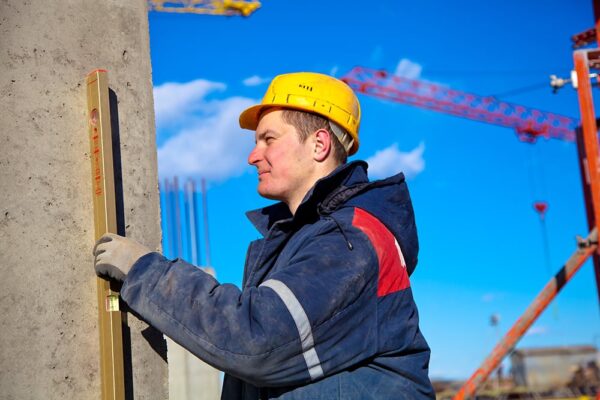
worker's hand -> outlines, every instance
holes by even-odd
[[[119,281],[123,281],[131,268],[139,258],[151,252],[151,250],[133,240],[111,233],[105,233],[97,242],[94,248],[93,253],[95,257],[95,271],[98,276],[109,277]]]

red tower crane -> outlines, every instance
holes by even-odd
[[[575,131],[579,121],[573,118],[539,110],[520,105],[502,101],[492,96],[481,96],[456,90],[437,84],[402,77],[390,74],[384,71],[360,67],[355,67],[341,79],[358,92],[380,98],[470,119],[515,129],[520,140],[531,143],[536,141],[538,137],[575,141]]]

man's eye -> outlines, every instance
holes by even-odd
[[[265,140],[267,144],[271,143],[274,139],[274,137],[266,137]]]

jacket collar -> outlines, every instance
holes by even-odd
[[[266,236],[269,230],[276,222],[289,223],[303,223],[317,217],[321,204],[335,197],[335,194],[339,193],[350,187],[368,182],[367,171],[367,163],[363,161],[355,161],[338,166],[332,173],[318,180],[312,188],[308,192],[299,206],[294,217],[285,203],[280,202],[267,207],[247,212],[246,215],[250,221],[263,236]]]

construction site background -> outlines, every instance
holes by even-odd
[[[146,2],[141,0],[94,2],[86,0],[76,3],[60,0],[45,8],[41,5],[10,0],[0,3],[0,109],[4,110],[0,122],[0,178],[3,190],[0,196],[0,264],[5,272],[0,288],[2,295],[2,320],[0,398],[98,398],[100,391],[98,363],[97,309],[91,252],[93,237],[89,146],[87,133],[84,78],[92,69],[105,68],[110,71],[110,85],[116,97],[122,169],[124,228],[126,234],[153,248],[160,248],[160,215],[157,183],[156,152]],[[138,398],[167,398],[166,348],[162,335],[128,313],[126,369],[128,396]],[[569,368],[570,376],[559,383],[533,384],[517,372],[501,379],[490,378],[481,390],[481,397],[496,397],[537,395],[592,396],[598,389],[597,351],[593,350],[595,358],[566,363],[564,353],[553,361]],[[456,390],[454,383],[437,382],[441,397],[448,390]]]
[[[503,365],[494,371],[478,391],[477,398],[482,399],[526,398],[537,399],[578,399],[585,398],[594,399],[600,388],[600,354],[595,346],[565,346],[561,347],[517,348],[511,353],[508,369]],[[438,399],[451,399],[462,386],[465,381],[439,380],[433,380]]]

